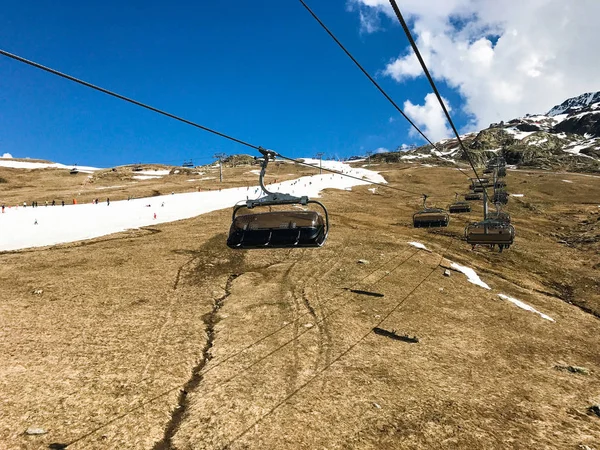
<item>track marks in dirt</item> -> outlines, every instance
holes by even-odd
[[[229,275],[226,283],[224,295],[214,300],[213,307],[211,311],[203,316],[203,321],[205,325],[205,332],[207,336],[207,340],[203,349],[201,358],[196,366],[193,368],[191,376],[180,392],[178,399],[178,403],[171,415],[171,418],[165,428],[163,439],[154,446],[152,450],[171,450],[175,448],[172,443],[172,439],[181,423],[184,419],[189,405],[187,395],[198,387],[203,378],[202,371],[212,357],[211,349],[213,348],[215,333],[215,326],[219,320],[218,315],[219,311],[230,294],[231,286],[233,282],[239,275],[234,273]]]

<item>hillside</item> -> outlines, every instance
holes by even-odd
[[[214,449],[319,448],[340,449],[489,448],[599,448],[600,420],[592,408],[600,403],[600,275],[600,178],[590,174],[509,169],[506,179],[512,196],[507,208],[518,231],[513,247],[501,254],[482,247],[472,251],[463,238],[464,224],[481,216],[481,205],[473,204],[473,213],[452,216],[448,229],[412,229],[412,215],[420,206],[420,198],[379,187],[355,186],[350,190],[326,189],[320,199],[329,209],[332,230],[324,248],[235,251],[224,245],[232,216],[230,207],[175,222],[140,227],[93,239],[47,247],[0,253],[0,329],[2,333],[0,359],[0,448],[47,449]],[[144,167],[152,178],[137,180],[128,168],[73,175],[61,169],[1,169],[11,188],[0,192],[17,205],[23,197],[42,200],[52,191],[65,196],[78,192],[87,202],[105,190],[125,204],[130,195],[181,192],[256,185],[256,168],[227,166],[224,172],[226,183],[218,183],[217,167],[189,177],[173,173],[175,168]],[[444,207],[466,188],[466,177],[453,167],[429,167],[413,162],[373,166],[392,186],[431,193],[431,205]],[[278,182],[317,173],[316,169],[275,163],[268,180]],[[373,332],[374,326],[397,334],[398,340]],[[81,185],[91,175],[94,183]]]
[[[492,124],[487,128],[478,132],[466,134],[461,138],[477,164],[482,164],[493,156],[499,154],[504,156],[508,164],[521,168],[533,168],[557,171],[561,170],[577,172],[600,173],[600,91],[569,99],[544,114],[528,115],[508,121]],[[432,162],[446,164],[454,162],[466,162],[467,158],[460,149],[456,139],[447,139],[436,144],[436,149],[426,146],[403,152],[374,155],[375,160]]]

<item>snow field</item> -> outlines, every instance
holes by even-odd
[[[154,224],[170,222],[189,218],[220,209],[232,207],[238,202],[259,197],[261,189],[257,186],[200,192],[185,193],[111,202],[109,206],[104,202],[97,204],[84,204],[60,206],[20,207],[6,208],[5,213],[0,215],[0,251],[15,250],[84,240]],[[266,186],[271,192],[283,192],[297,196],[319,197],[321,190],[331,188],[349,190],[354,186],[369,184],[367,182],[346,177],[336,174],[325,174],[304,177]],[[364,169],[354,169],[345,164],[334,161],[323,161],[323,167],[339,170],[356,177],[380,183],[386,183],[385,179],[375,172]]]
[[[63,164],[57,163],[41,163],[33,162],[19,161],[8,159],[4,159],[0,158],[0,166],[9,168],[30,169],[42,169],[51,168],[62,169],[66,169],[70,170],[75,167],[77,168],[79,172],[88,173],[92,173],[98,170],[103,170],[100,168],[85,166],[68,166]]]

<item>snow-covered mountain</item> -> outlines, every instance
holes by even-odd
[[[595,103],[600,103],[600,91],[593,93],[586,93],[579,96],[568,99],[559,105],[553,107],[546,115],[551,117],[558,115],[575,111],[579,109],[584,108],[591,105]]]
[[[495,123],[483,130],[462,136],[463,142],[474,159],[481,164],[494,155],[502,154],[509,164],[520,166],[592,172],[600,172],[600,92],[583,94],[567,100],[544,114],[528,115],[505,122]],[[447,139],[437,143],[435,149],[428,145],[408,151],[402,151],[377,156],[383,159],[392,160],[425,162],[426,159],[433,159],[439,162],[452,162],[466,159],[456,139]]]

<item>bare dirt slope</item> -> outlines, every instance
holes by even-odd
[[[463,226],[478,213],[454,216],[448,229],[432,231],[411,228],[411,217],[420,200],[380,188],[357,187],[351,192],[330,190],[323,195],[332,219],[330,238],[322,249],[234,251],[225,246],[231,211],[221,211],[187,220],[52,248],[0,254],[0,393],[0,448],[138,449],[287,448],[577,448],[581,444],[600,449],[600,418],[588,412],[589,406],[600,402],[600,321],[599,232],[600,179],[586,176],[514,171],[507,178],[509,192],[525,195],[511,198],[508,207],[518,232],[515,245],[502,255],[479,248],[473,253],[462,239]],[[389,165],[377,167],[392,184],[432,194],[432,202],[445,207],[455,191],[465,191],[466,178],[455,169]],[[491,290],[469,283],[464,275],[454,272],[447,278],[439,265],[443,257],[475,269]],[[374,326],[418,337],[419,343],[400,342],[371,332]],[[498,298],[499,292],[517,298],[556,320],[550,321]],[[555,369],[569,365],[587,367],[588,375]],[[48,433],[34,437],[23,433],[30,427],[41,427]],[[409,246],[410,240],[426,244],[431,253]],[[160,190],[163,179],[147,186]]]

